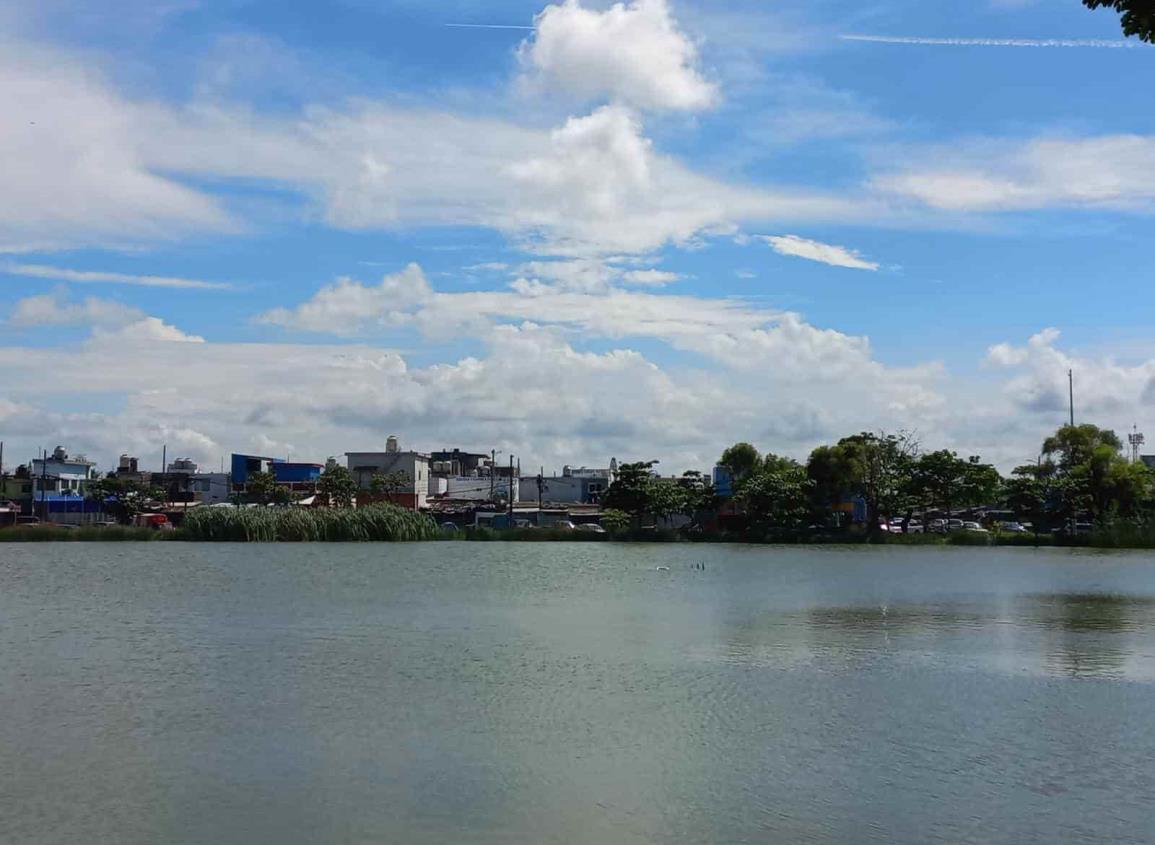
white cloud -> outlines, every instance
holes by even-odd
[[[0,251],[24,251],[80,244],[131,244],[140,240],[165,240],[200,231],[228,229],[231,223],[216,201],[161,174],[141,155],[139,131],[143,108],[113,93],[94,68],[76,63],[64,54],[0,41],[0,160],[8,164],[0,169]]]
[[[875,271],[879,269],[879,264],[863,258],[857,251],[840,246],[827,244],[793,235],[765,236],[762,239],[771,246],[774,251],[782,255],[797,257],[838,267]]]
[[[535,32],[519,51],[531,85],[553,88],[588,101],[604,98],[645,109],[697,110],[709,107],[718,99],[715,86],[703,78],[697,68],[697,51],[693,42],[679,29],[665,0],[634,0],[613,5],[603,11],[585,8],[578,0],[547,6],[535,19]]]
[[[9,325],[18,328],[48,326],[108,326],[121,327],[131,322],[144,318],[145,314],[138,309],[112,301],[91,297],[77,303],[69,302],[60,292],[23,298],[16,302],[7,321]]]
[[[140,320],[129,323],[118,329],[110,331],[98,328],[94,330],[94,339],[105,340],[135,341],[152,342],[204,343],[204,337],[188,334],[156,317],[147,316]]]
[[[1155,198],[1155,136],[1119,135],[1072,139],[1039,139],[1019,144],[990,141],[967,143],[965,152],[944,149],[933,150],[906,168],[878,176],[872,184],[876,189],[908,198],[939,210],[969,212],[1012,211],[1051,208],[1104,208],[1148,212]]]
[[[681,278],[680,274],[674,272],[655,269],[639,269],[625,272],[622,279],[629,284],[645,286],[660,287],[677,281]]]
[[[690,368],[664,369],[634,350],[620,349],[592,352],[576,349],[563,329],[525,323],[491,326],[484,334],[484,355],[416,368],[398,353],[362,345],[186,344],[142,342],[131,367],[123,366],[128,341],[98,335],[79,347],[36,351],[41,367],[55,373],[51,385],[20,364],[30,350],[0,346],[0,368],[8,374],[0,401],[35,409],[36,430],[14,435],[14,453],[50,435],[74,451],[88,451],[109,462],[122,451],[141,451],[181,432],[181,452],[214,466],[222,453],[267,448],[266,444],[316,459],[352,449],[380,446],[386,434],[399,432],[407,445],[423,449],[454,442],[467,447],[495,447],[518,455],[526,465],[602,464],[610,458],[660,458],[671,471],[685,467],[707,468],[729,442],[753,437],[764,447],[801,454],[825,438],[903,420],[925,421],[934,409],[899,410],[895,402],[916,381],[927,389],[938,374],[892,371],[862,359],[860,371],[831,369],[827,379],[805,376],[806,369],[761,366],[757,380],[744,371],[705,372]],[[815,346],[841,343],[835,337],[809,336],[807,327],[795,321],[773,351],[780,356],[815,355]],[[75,408],[78,394],[123,398],[119,410],[82,415],[49,411],[46,404],[64,399]],[[863,344],[850,343],[847,353],[862,356]],[[293,391],[283,389],[291,376]]]
[[[111,300],[89,297],[80,302],[70,302],[62,292],[26,297],[16,302],[6,324],[16,328],[31,328],[43,326],[87,326],[93,328],[93,338],[114,339],[133,341],[166,341],[203,342],[203,338],[187,334],[155,317],[149,316],[138,309]]]
[[[76,283],[110,283],[137,286],[179,289],[228,289],[230,284],[175,277],[148,275],[139,275],[99,271],[83,271],[38,264],[0,263],[0,273],[17,276],[52,279]]]
[[[1004,386],[1004,394],[1016,409],[1050,418],[1056,426],[1065,422],[1068,406],[1068,370],[1074,373],[1075,407],[1077,421],[1087,421],[1118,430],[1149,417],[1151,406],[1155,405],[1155,359],[1139,360],[1127,364],[1110,357],[1093,357],[1065,352],[1057,346],[1060,336],[1058,329],[1048,328],[1032,336],[1025,345],[997,344],[988,351],[987,363],[1016,372]]]

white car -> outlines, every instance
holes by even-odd
[[[559,520],[550,527],[559,530],[574,530],[576,527],[572,521],[568,520]]]
[[[1021,523],[1011,521],[1013,522],[1003,522],[999,527],[1001,531],[1008,533],[1028,533],[1028,529]]]
[[[602,534],[607,533],[605,528],[598,524],[594,523],[584,523],[576,525],[576,530],[581,532]]]
[[[961,530],[978,533],[989,533],[986,529],[981,526],[978,522],[968,521],[963,523],[962,521]]]

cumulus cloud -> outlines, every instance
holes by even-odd
[[[603,463],[613,456],[663,459],[663,466],[708,468],[726,444],[761,431],[771,440],[761,445],[800,455],[824,438],[909,418],[892,404],[902,391],[884,386],[910,378],[864,361],[861,371],[824,379],[799,378],[796,371],[764,367],[756,383],[744,372],[661,367],[635,350],[616,348],[594,352],[577,349],[565,328],[522,323],[492,326],[484,333],[484,354],[416,368],[397,352],[361,345],[230,344],[210,343],[190,345],[152,342],[124,368],[125,342],[97,336],[77,348],[37,350],[38,359],[55,373],[51,386],[18,364],[29,350],[0,346],[0,368],[9,373],[0,401],[37,408],[41,427],[28,442],[49,432],[72,449],[89,451],[108,461],[166,432],[184,431],[181,451],[214,465],[221,454],[280,444],[281,450],[318,459],[354,448],[379,448],[388,433],[399,433],[410,447],[427,448],[448,443],[511,450],[529,464]],[[57,392],[75,405],[77,393],[121,398],[121,407],[81,418],[49,413],[42,405]],[[788,355],[803,327],[794,325],[775,352]],[[937,374],[922,373],[928,390]],[[291,374],[293,391],[284,390],[286,374]]]
[[[1139,135],[1118,135],[1071,139],[1038,139],[1019,144],[989,141],[966,144],[966,152],[942,149],[915,158],[910,166],[881,175],[872,181],[875,188],[937,209],[954,212],[989,212],[1060,208],[1109,208],[1118,210],[1149,211],[1155,196],[1155,137]]]
[[[1125,363],[1110,357],[1094,357],[1072,354],[1059,348],[1060,332],[1052,327],[1031,336],[1023,346],[1004,343],[991,346],[986,362],[1014,373],[1004,386],[1004,393],[1015,407],[1023,411],[1049,416],[1058,424],[1063,423],[1068,407],[1068,370],[1074,372],[1076,416],[1084,420],[1089,419],[1105,427],[1119,429],[1127,427],[1143,416],[1155,383],[1155,360],[1149,359]]]
[[[0,156],[25,166],[0,170],[0,191],[7,200],[0,212],[0,252],[76,246],[130,246],[208,231],[237,231],[219,196],[233,184],[276,186],[281,202],[307,205],[302,211],[340,229],[364,230],[419,226],[478,226],[495,229],[537,252],[573,255],[643,253],[745,223],[863,218],[879,212],[860,197],[770,186],[743,186],[704,176],[654,148],[636,111],[623,98],[550,129],[509,120],[395,106],[369,100],[314,106],[294,115],[265,113],[249,104],[201,100],[179,105],[133,100],[119,93],[99,72],[65,53],[22,47],[0,52]],[[25,265],[26,275],[174,287],[207,287],[212,282]],[[651,16],[665,6],[644,3],[623,8],[621,14]]]
[[[535,19],[535,33],[521,48],[520,55],[530,85],[555,89],[584,100],[607,99],[645,109],[699,110],[709,107],[717,100],[717,89],[697,70],[697,51],[693,42],[680,30],[665,0],[633,0],[613,5],[603,11],[584,7],[578,0],[547,6]]]
[[[781,236],[766,236],[762,238],[778,254],[797,257],[834,266],[873,271],[878,270],[880,265],[864,258],[857,251],[844,247],[807,239],[794,235],[785,235]]]

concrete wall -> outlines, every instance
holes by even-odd
[[[363,490],[370,490],[373,475],[401,472],[408,476],[409,482],[404,489],[397,491],[398,496],[404,494],[407,501],[413,501],[416,509],[424,508],[427,502],[429,479],[428,456],[413,452],[352,452],[346,454],[348,468],[359,488]]]

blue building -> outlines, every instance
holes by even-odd
[[[713,470],[713,476],[712,481],[715,494],[721,497],[732,497],[734,493],[733,476],[731,472],[728,468],[721,465],[716,465]]]
[[[276,480],[279,484],[292,485],[312,485],[317,483],[324,468],[322,464],[281,461],[272,463],[272,471]]]

